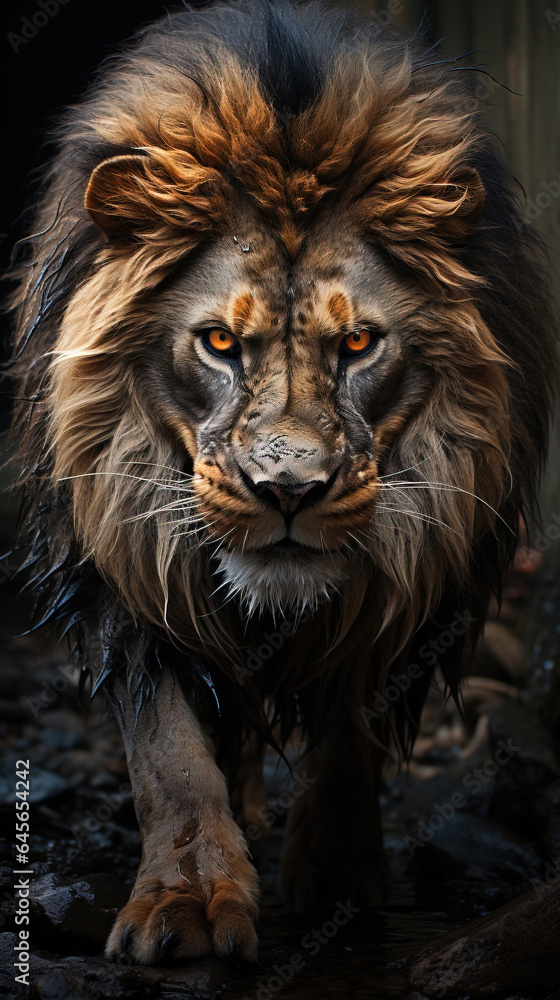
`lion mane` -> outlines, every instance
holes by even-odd
[[[519,196],[468,79],[420,37],[406,41],[393,29],[356,25],[351,17],[319,6],[243,1],[172,14],[141,32],[132,46],[111,59],[82,103],[65,113],[56,138],[57,150],[37,198],[32,235],[22,242],[16,267],[14,369],[17,387],[14,426],[23,460],[25,566],[37,601],[35,625],[54,621],[92,677],[94,692],[115,672],[125,675],[139,706],[154,690],[164,660],[214,725],[220,747],[231,748],[252,728],[277,746],[298,721],[314,737],[325,729],[334,706],[346,715],[349,731],[363,730],[361,711],[460,612],[472,626],[437,658],[447,683],[456,694],[462,665],[479,632],[491,591],[498,592],[516,544],[520,516],[534,508],[539,471],[544,460],[555,373],[555,332],[545,255],[538,237],[525,222]],[[325,211],[352,225],[413,292],[413,350],[417,366],[428,376],[417,391],[412,382],[403,405],[389,407],[375,430],[380,485],[400,502],[376,507],[368,549],[351,578],[335,588],[323,581],[324,598],[295,610],[278,606],[287,623],[284,639],[257,671],[244,666],[278,623],[273,608],[220,600],[202,530],[185,515],[184,531],[173,530],[174,512],[181,509],[194,462],[169,410],[145,405],[142,358],[160,335],[154,298],[216,235],[228,231],[232,201],[243,197],[295,262],[310,231]],[[368,735],[382,742],[390,725],[403,748],[412,741],[431,676],[430,667]],[[223,497],[230,517],[237,517],[234,497]]]

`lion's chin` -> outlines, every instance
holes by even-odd
[[[223,575],[222,596],[226,591],[226,599],[237,596],[249,615],[265,611],[298,614],[305,610],[314,610],[340,588],[349,575],[348,558],[341,552],[322,553],[302,548],[281,548],[275,546],[270,548],[256,551],[223,551],[218,554],[219,570]]]

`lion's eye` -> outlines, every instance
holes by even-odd
[[[209,351],[214,354],[231,358],[236,358],[240,355],[241,347],[239,341],[233,334],[225,330],[218,328],[214,328],[209,330],[203,331],[202,340]]]
[[[363,354],[377,341],[374,336],[368,329],[361,329],[342,338],[340,346],[340,354],[344,357],[350,357]]]

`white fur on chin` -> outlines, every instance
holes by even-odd
[[[224,577],[223,593],[227,588],[227,597],[238,596],[250,615],[262,611],[301,613],[305,609],[313,611],[348,578],[348,559],[340,552],[325,553],[272,548],[256,551],[223,550],[218,554],[219,568]]]

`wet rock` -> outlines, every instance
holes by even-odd
[[[168,1000],[217,1000],[222,995],[223,975],[218,963],[214,963],[218,970],[213,974],[206,974],[195,966],[187,967],[177,973],[166,970],[163,994],[161,981],[162,970],[137,967],[129,969],[116,969],[107,963],[100,962],[93,965],[78,958],[67,959],[64,966],[57,966],[52,962],[36,979],[30,991],[29,1000],[98,1000],[137,1000],[141,997],[145,1000],[159,1000],[163,996]],[[212,986],[213,979],[217,984]]]
[[[122,783],[119,776],[101,768],[94,772],[88,784],[90,789],[95,790],[99,789],[104,790],[112,790]]]
[[[67,727],[58,729],[53,721],[47,725],[43,725],[41,731],[41,741],[48,746],[49,750],[56,751],[74,750],[79,747],[83,747],[85,743],[85,738],[83,726],[83,721],[79,719],[77,728]],[[55,715],[59,717],[67,714],[59,712],[57,713],[49,713],[49,715]]]
[[[542,834],[538,840],[539,850],[548,865],[553,867],[560,875],[560,779],[558,779],[534,802],[533,819],[536,831],[543,830]]]
[[[129,885],[134,882],[141,857],[141,840],[139,832],[114,829],[102,829],[96,833],[74,838],[66,828],[62,837],[60,829],[53,835],[52,829],[47,837],[34,835],[31,840],[31,845],[35,882],[42,875],[54,873],[69,881],[77,882],[89,877],[92,872],[109,872],[121,882]],[[11,849],[7,856],[11,869],[13,869],[13,854]],[[13,879],[8,880],[9,885]],[[39,816],[37,809],[37,821]]]
[[[413,822],[430,817],[438,805],[441,810],[447,803],[460,802],[459,809],[483,817],[489,814],[493,792],[491,775],[484,772],[478,778],[475,769],[483,769],[489,758],[489,751],[483,751],[474,757],[457,760],[445,767],[432,777],[417,784],[406,792],[395,817],[397,821],[408,825]]]
[[[540,719],[536,712],[520,701],[515,701],[492,706],[490,710],[490,723],[489,730],[491,744],[495,747],[502,741],[510,741],[520,747],[515,752],[515,759],[539,767],[545,772],[544,776],[546,783],[560,775],[560,759],[557,745],[552,735]]]
[[[560,775],[560,761],[555,741],[537,715],[529,707],[517,702],[493,706],[489,714],[489,735],[492,752],[495,753],[500,744],[507,743],[513,752],[507,766],[501,767],[495,777],[495,789],[490,816],[495,819],[512,827],[520,833],[533,837],[541,832],[535,825],[536,815],[535,805],[538,799]]]
[[[68,972],[62,969],[56,969],[38,977],[30,992],[30,1000],[40,1000],[73,1000],[91,995],[91,987],[84,982],[80,983]]]
[[[241,996],[250,991],[250,983],[217,960],[205,959],[170,967],[134,966],[126,955],[114,963],[94,956],[70,956],[62,958],[31,950],[30,960],[30,989],[21,994],[21,1000],[64,1000],[137,1000],[141,997],[145,1000],[187,1000],[219,1000],[223,993],[227,980],[237,979],[241,985],[235,994]],[[0,990],[9,984],[13,991],[0,994],[14,999],[12,975],[2,977],[1,969],[7,969],[13,958],[14,934],[1,934],[0,939]]]
[[[527,887],[532,879],[540,879],[543,871],[542,861],[532,846],[524,843],[520,838],[491,821],[457,811],[447,820],[437,812],[425,823],[418,825],[403,839],[413,859],[414,868],[418,871],[427,871],[437,873],[439,878],[452,877],[461,874],[474,881],[494,883],[499,882],[506,886],[514,886],[521,890]]]
[[[15,665],[7,662],[7,658],[4,659],[2,672],[0,674],[0,698],[5,699],[13,705],[15,698],[24,693],[28,687],[28,682],[26,678],[24,670],[21,669],[21,665]]]
[[[8,886],[12,883],[13,879],[13,863],[10,863],[2,861],[0,864],[0,887]],[[2,904],[0,902],[0,909],[2,908]]]
[[[68,786],[67,782],[58,775],[37,767],[33,767],[30,779],[31,783],[30,802],[34,804],[59,795],[67,790]],[[16,757],[2,760],[2,773],[0,777],[0,804],[13,806],[15,790],[15,773]]]
[[[402,994],[403,1000],[416,1000],[420,997],[433,998],[445,996],[447,1000],[460,1000],[468,995],[472,1000],[509,997],[514,993],[528,994],[560,987],[560,950],[558,946],[560,919],[560,881],[529,892],[489,915],[437,942],[409,960],[407,981]]]
[[[51,757],[53,769],[74,785],[85,783],[89,788],[92,780],[102,769],[106,770],[105,756],[96,749],[92,750],[83,750],[78,748],[68,751],[63,751]],[[120,778],[121,782],[128,772],[124,771]]]
[[[42,942],[51,942],[60,947],[62,942],[79,942],[102,948],[119,909],[128,901],[129,889],[110,874],[94,874],[81,879],[64,879],[50,873],[32,884],[30,894],[32,936]]]
[[[24,706],[11,700],[5,699],[0,699],[0,720],[5,721],[8,725],[12,726],[26,722],[32,717],[30,711]]]

